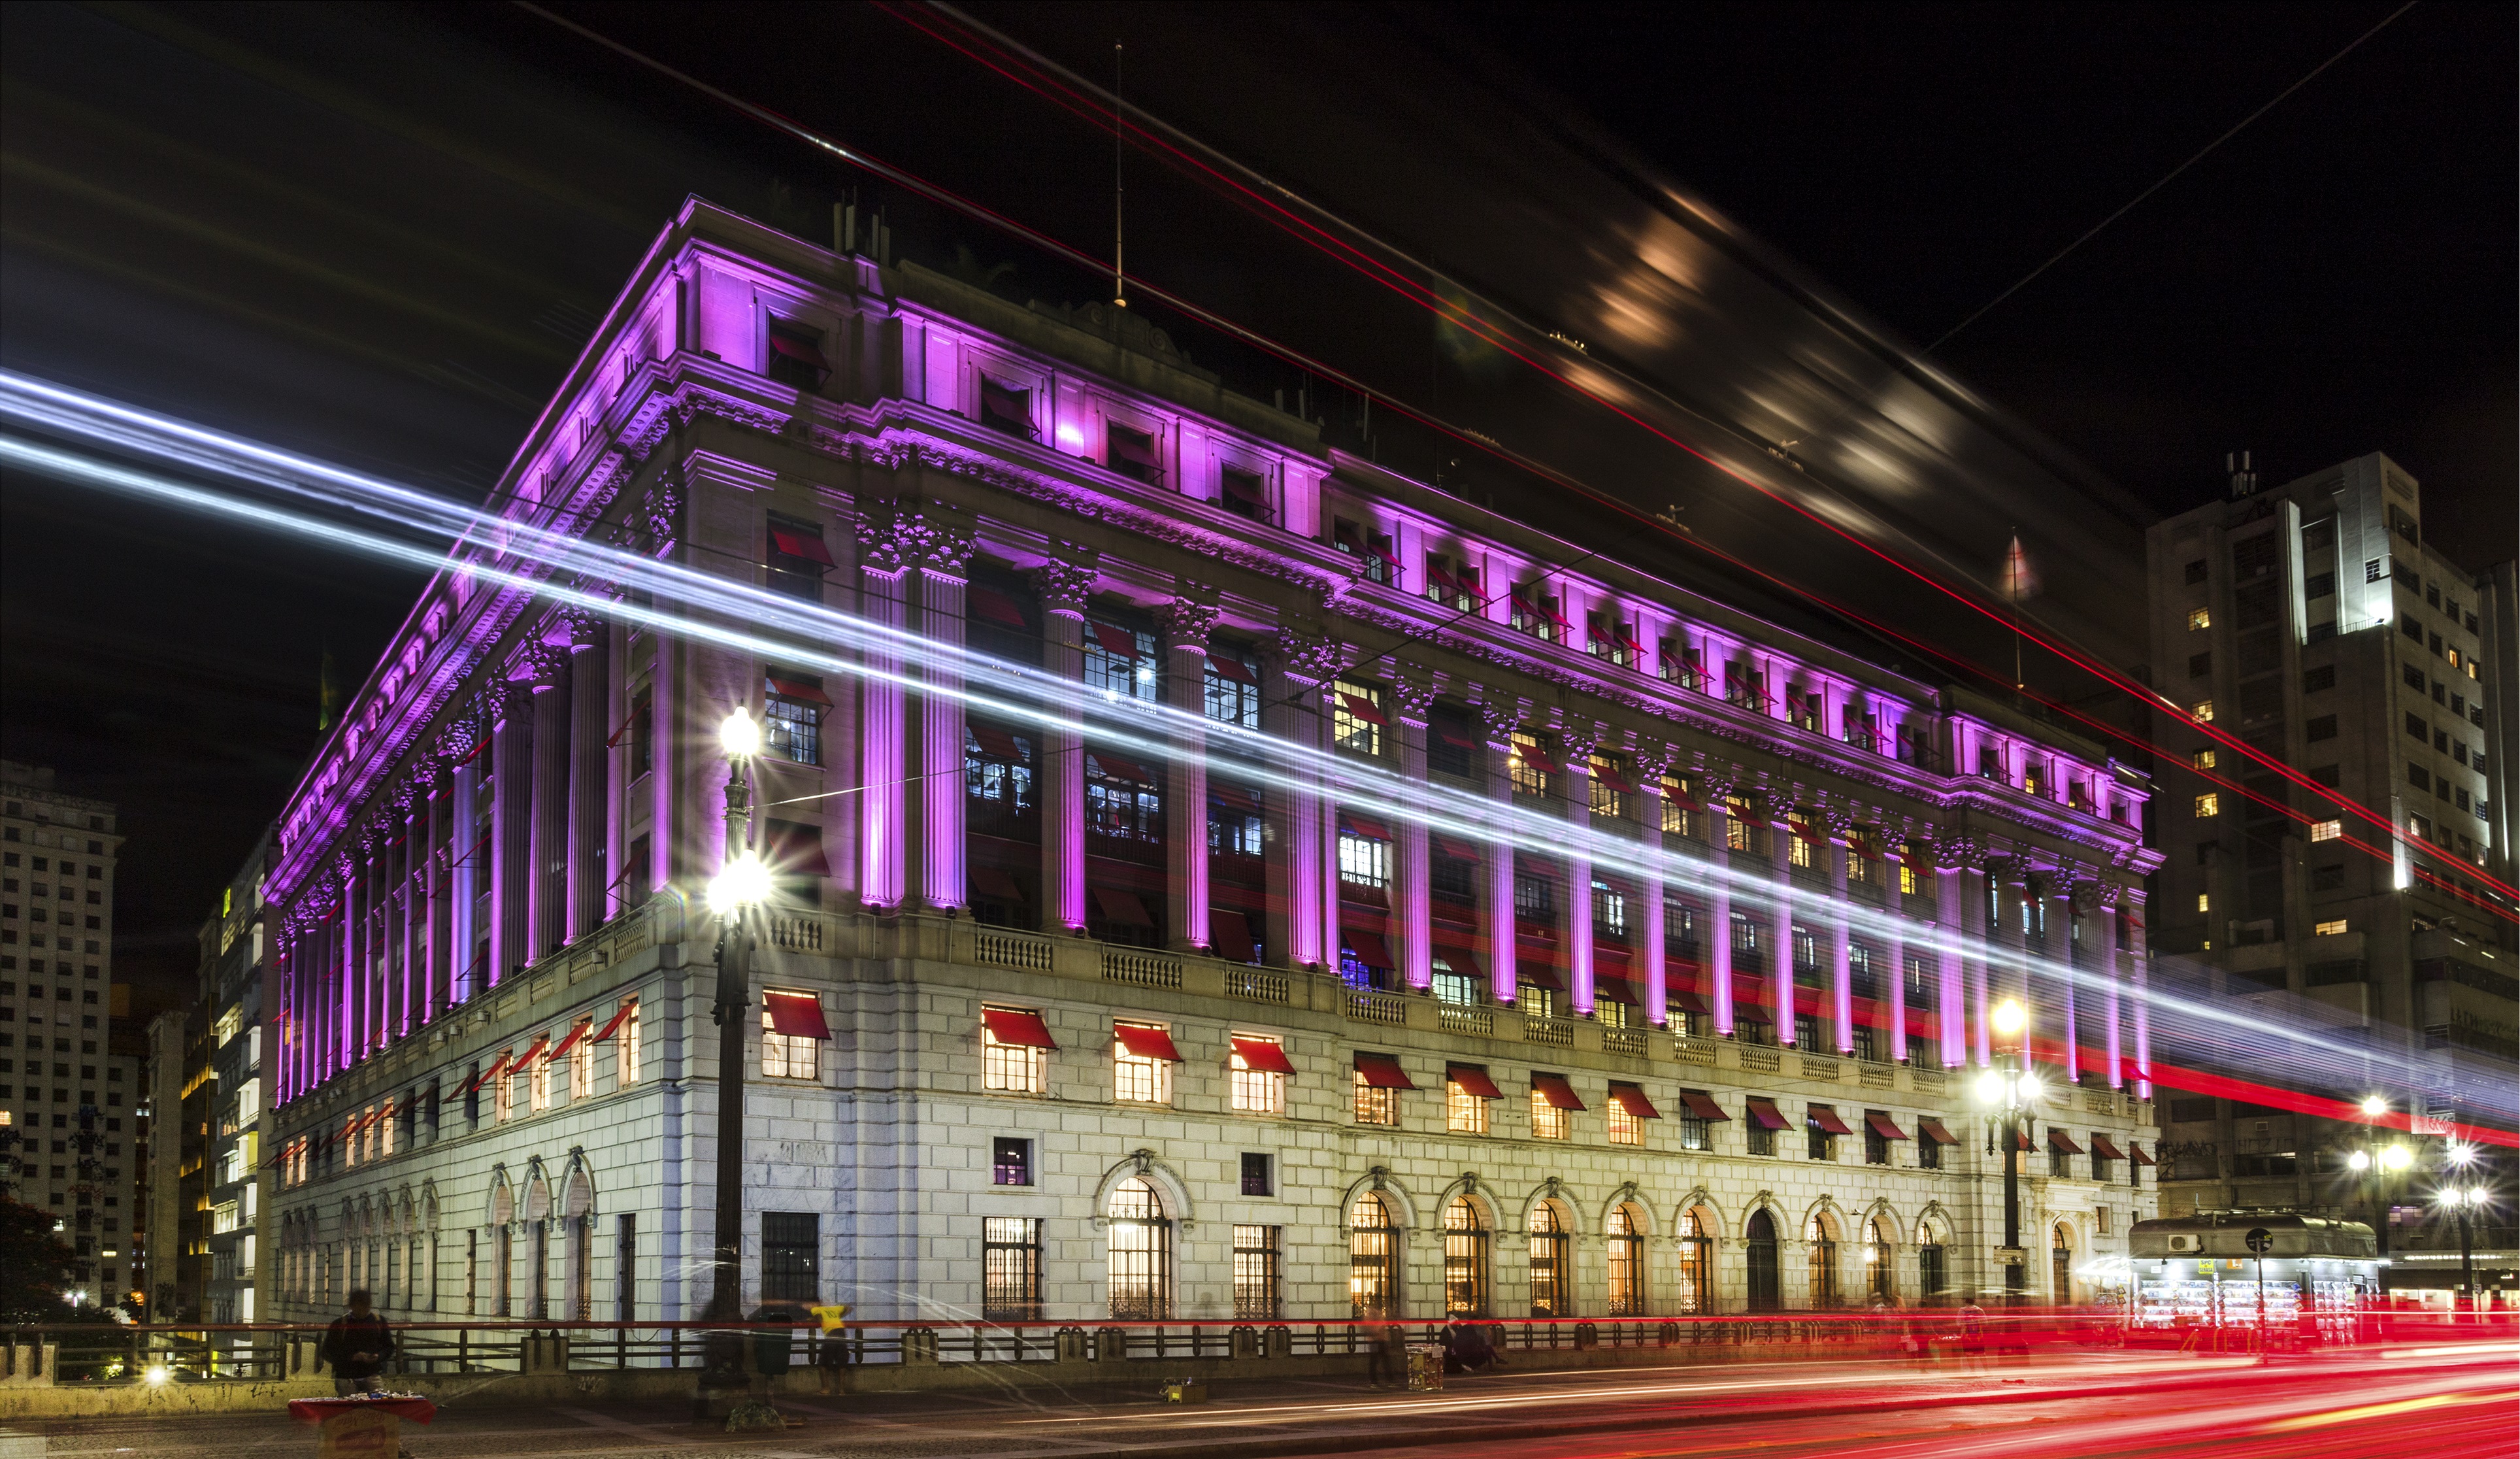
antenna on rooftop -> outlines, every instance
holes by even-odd
[[[2226,464],[2230,485],[2230,493],[2233,498],[2250,496],[2257,488],[2257,475],[2254,471],[2250,452],[2244,450],[2236,453],[2227,453]]]
[[[1114,307],[1126,309],[1124,258],[1124,206],[1123,164],[1125,153],[1125,137],[1122,100],[1124,79],[1122,43],[1114,41],[1114,120],[1115,142],[1114,166],[1115,238],[1114,258]]]

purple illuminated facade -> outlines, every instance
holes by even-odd
[[[646,583],[575,582],[621,611],[579,610],[458,570],[424,597],[281,817],[276,910],[283,1310],[324,1308],[346,1285],[384,1287],[389,1310],[531,1316],[686,1316],[702,1297],[682,1269],[707,1243],[709,1081],[717,1057],[698,889],[717,871],[726,775],[713,727],[738,705],[765,722],[754,839],[781,877],[758,980],[812,996],[830,1038],[768,1026],[748,1051],[760,1088],[749,1210],[816,1215],[827,1292],[878,1311],[984,1301],[941,1245],[974,1210],[1037,1224],[1053,1317],[1121,1309],[1097,1215],[1135,1178],[1175,1213],[1177,1288],[1158,1295],[1195,1311],[1205,1229],[1286,1231],[1288,1315],[1343,1315],[1348,1215],[1362,1188],[1426,1232],[1463,1202],[1486,1230],[1630,1210],[1655,1232],[1653,1303],[1673,1311],[1826,1301],[1742,1276],[1740,1242],[1845,1239],[1891,1252],[1908,1299],[1979,1282],[1988,1183],[1972,1142],[1913,1148],[1970,1112],[1953,1071],[1985,1061],[1993,1000],[2032,1009],[2040,1063],[2053,1069],[2054,1125],[2138,1149],[2149,1117],[2140,827],[2148,785],[2096,750],[1969,694],[1919,684],[1325,446],[1309,423],[1225,388],[1143,321],[1101,308],[1021,307],[907,263],[896,269],[766,231],[696,202],[659,240],[501,483],[508,516],[764,592],[763,602],[819,606],[909,636],[871,646],[839,630],[780,660],[728,642],[745,624],[695,614],[689,632]],[[2057,1165],[2033,1183],[2058,1241],[2100,1252],[2149,1210],[2140,1170]],[[1745,1102],[1808,1106],[1788,1161],[1749,1138]],[[1454,1072],[1527,1078],[1534,1123],[1510,1101],[1471,1118]],[[1277,1039],[1297,1064],[1267,1109],[1233,1039]],[[1412,1067],[1445,1098],[1370,1101],[1365,1055]],[[1412,1313],[1442,1310],[1442,1241],[1394,1275]],[[1425,819],[1340,794],[1344,765],[1397,778]],[[1256,730],[1315,754],[1292,770],[1248,764],[1232,744]],[[1153,1073],[1115,1026],[1163,1026],[1182,1058]],[[1006,1044],[985,1014],[1036,1016],[1057,1046]],[[1821,1112],[1845,1108],[1887,1153],[1827,1139]],[[1254,1156],[1282,1163],[1267,1222],[1247,1196]],[[1540,1090],[1645,1090],[1549,1115]],[[1219,1150],[1245,1154],[1243,1197],[1211,1171]],[[1527,1294],[1520,1274],[1481,1276],[1508,1313]],[[1073,1135],[1050,1112],[1097,1110],[1097,1135]]]

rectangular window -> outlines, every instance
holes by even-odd
[[[1248,1321],[1275,1321],[1282,1313],[1282,1227],[1238,1224],[1234,1227],[1233,1269],[1237,1319]]]
[[[1032,1142],[1029,1138],[1012,1137],[996,1137],[993,1141],[993,1183],[1002,1186],[1028,1186],[1032,1184]]]
[[[1029,818],[1036,810],[1034,770],[1031,760],[1033,738],[976,720],[968,720],[965,728],[965,776],[969,817],[978,826]]]
[[[1820,1162],[1833,1162],[1836,1158],[1833,1132],[1824,1125],[1818,1114],[1807,1115],[1806,1129],[1808,1159]]]
[[[1261,703],[1259,674],[1254,664],[1238,651],[1217,643],[1208,649],[1203,689],[1205,717],[1210,721],[1257,731]]]
[[[1606,1123],[1609,1143],[1616,1145],[1641,1146],[1644,1143],[1643,1120],[1614,1097],[1605,1107]]]
[[[2316,922],[2314,929],[2315,935],[2324,936],[2333,935],[2343,935],[2349,932],[2350,926],[2347,918]]]
[[[2215,709],[2214,701],[2208,699],[2196,703],[2190,709],[2191,717],[2198,722],[2212,722],[2215,717]]]
[[[2333,818],[2314,823],[2311,829],[2310,842],[2317,843],[2340,839],[2342,834],[2341,825],[2341,818]]]
[[[808,602],[822,602],[825,572],[835,565],[818,524],[773,515],[769,520],[769,540],[766,547],[767,586],[774,592]]]
[[[1339,877],[1342,882],[1379,889],[1388,888],[1390,884],[1391,844],[1389,841],[1363,836],[1342,828],[1338,838],[1337,854]]]
[[[1274,522],[1274,514],[1270,505],[1263,476],[1226,466],[1221,473],[1222,504],[1227,510],[1253,522],[1268,525]]]
[[[502,1051],[498,1064],[499,1071],[492,1081],[494,1093],[494,1118],[496,1122],[505,1123],[514,1117],[514,1077],[517,1071],[514,1066],[513,1050]]]
[[[1333,742],[1339,749],[1370,756],[1379,756],[1383,751],[1382,734],[1388,723],[1381,691],[1372,686],[1341,680],[1334,683],[1331,702]]]
[[[1120,1101],[1158,1104],[1169,1104],[1171,1061],[1152,1048],[1144,1053],[1132,1048],[1126,1029],[1149,1029],[1169,1046],[1169,1034],[1159,1026],[1122,1024],[1120,1036],[1115,1041],[1115,1098]]]
[[[1363,1068],[1354,1071],[1354,1102],[1356,1121],[1361,1124],[1395,1126],[1399,1123],[1398,1089],[1372,1083]]]
[[[769,1005],[771,1000],[783,995],[765,990],[761,1022],[761,1073],[765,1078],[819,1079],[819,1039],[807,1033],[780,1031],[775,1022],[777,1016]],[[813,1002],[819,1019],[819,1000],[813,993],[790,992],[784,995],[799,1002]]]
[[[2211,612],[2205,608],[2198,608],[2191,611],[2187,616],[2187,626],[2190,631],[2199,631],[2211,628]]]
[[[1512,628],[1546,642],[1560,642],[1571,626],[1560,615],[1558,599],[1545,594],[1539,582],[1514,586],[1509,592],[1509,621]]]
[[[1535,1083],[1530,1095],[1530,1111],[1533,1138],[1564,1141],[1569,1138],[1571,1121],[1567,1111],[1552,1103],[1546,1091]]]
[[[1447,1125],[1450,1132],[1483,1135],[1489,1132],[1488,1101],[1481,1092],[1466,1087],[1459,1076],[1448,1074],[1446,1089]]]
[[[1280,1115],[1284,1114],[1284,1076],[1280,1068],[1285,1059],[1279,1039],[1263,1035],[1236,1033],[1231,1036],[1232,1110],[1245,1114]]]
[[[1240,1155],[1240,1194],[1246,1197],[1274,1197],[1273,1158],[1269,1153],[1245,1152]]]
[[[571,1102],[592,1098],[595,1067],[592,1019],[581,1020],[570,1041],[569,1097]]]
[[[2194,797],[2194,814],[2196,818],[2211,818],[2219,815],[2219,793],[2206,793]]]
[[[1553,917],[1553,884],[1550,879],[1532,874],[1516,873],[1514,889],[1515,911],[1518,918],[1544,922]]]
[[[1593,920],[1598,934],[1615,940],[1623,940],[1629,935],[1626,917],[1627,897],[1604,882],[1597,880],[1593,885]]]
[[[1039,1320],[1042,1313],[1042,1261],[1041,1221],[1037,1218],[992,1216],[983,1218],[983,1318],[992,1322],[1022,1322]]]
[[[1545,797],[1551,794],[1552,773],[1556,769],[1555,761],[1542,750],[1533,736],[1517,731],[1510,734],[1508,754],[1508,772],[1513,794],[1518,796]]]
[[[1137,762],[1105,752],[1090,752],[1086,756],[1087,828],[1092,835],[1104,840],[1161,844],[1164,825],[1163,800],[1151,771]]]
[[[814,1212],[762,1212],[762,1296],[764,1299],[809,1302],[819,1300],[819,1216]]]
[[[1747,1154],[1772,1157],[1777,1154],[1777,1131],[1753,1118],[1744,1127]]]
[[[620,1023],[613,1035],[616,1041],[616,1087],[626,1087],[638,1083],[641,1077],[640,1012],[638,1000],[630,999],[616,1017]]]
[[[1107,464],[1111,471],[1144,484],[1158,486],[1162,484],[1163,473],[1157,457],[1154,436],[1148,433],[1110,422],[1107,426]]]
[[[1090,691],[1100,692],[1107,701],[1134,699],[1153,704],[1161,699],[1161,687],[1152,633],[1090,616],[1085,623],[1083,680]]]
[[[821,765],[820,731],[822,710],[831,705],[818,678],[783,671],[767,678],[764,705],[764,748],[769,753],[801,765]]]

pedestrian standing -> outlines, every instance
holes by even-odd
[[[378,1392],[378,1378],[386,1362],[398,1349],[386,1321],[372,1309],[370,1292],[355,1289],[347,1294],[348,1311],[329,1326],[319,1355],[333,1368],[337,1396]]]
[[[1387,1386],[1405,1388],[1406,1382],[1402,1333],[1398,1325],[1385,1322],[1375,1322],[1368,1327],[1369,1346],[1369,1378],[1371,1387],[1379,1391]]]

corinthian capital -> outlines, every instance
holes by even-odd
[[[1281,630],[1277,640],[1277,648],[1288,675],[1310,687],[1328,686],[1339,670],[1345,650],[1339,641],[1327,633],[1295,628]]]
[[[1029,575],[1046,611],[1064,612],[1081,615],[1099,580],[1099,550],[1062,542],[1055,545],[1055,554],[1030,571]]]
[[[1208,642],[1220,614],[1217,587],[1182,578],[1178,584],[1178,596],[1157,610],[1167,639],[1172,646],[1204,648]]]

